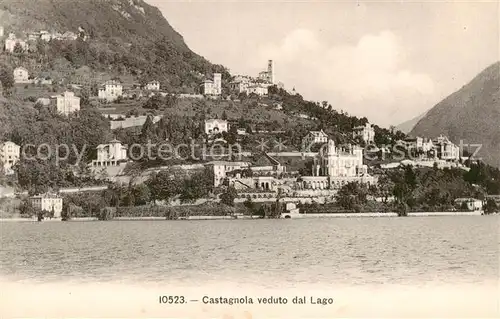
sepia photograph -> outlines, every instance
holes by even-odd
[[[0,318],[320,319],[325,318],[500,318],[500,1],[303,0],[0,0]]]

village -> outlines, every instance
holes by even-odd
[[[282,215],[289,218],[300,213],[296,205],[317,203],[324,204],[335,202],[338,191],[348,184],[359,184],[369,188],[378,186],[380,172],[408,166],[444,169],[454,168],[466,171],[470,169],[463,163],[469,159],[458,146],[442,135],[433,139],[421,136],[409,137],[396,141],[391,145],[375,145],[375,127],[369,123],[351,128],[348,144],[338,144],[333,137],[321,130],[309,132],[302,137],[301,148],[289,150],[259,150],[241,149],[233,156],[224,153],[219,157],[209,154],[208,159],[195,164],[189,163],[174,165],[184,171],[209,169],[213,177],[212,185],[214,189],[235,189],[234,202],[274,203],[281,200],[287,205]],[[155,97],[173,97],[188,100],[230,100],[242,95],[263,98],[268,97],[270,88],[284,90],[284,84],[276,81],[276,72],[273,60],[268,60],[267,68],[255,77],[240,75],[224,80],[222,73],[214,73],[200,82],[198,93],[173,94],[163,90],[160,82],[153,78],[142,84],[124,85],[117,77],[98,83],[97,88],[88,98],[108,121],[111,130],[135,128],[139,130],[148,121],[158,123],[164,115],[154,114],[129,114],[114,107],[124,100],[133,101]],[[95,148],[96,157],[85,164],[98,179],[113,183],[131,183],[125,169],[136,160],[131,158],[130,147],[116,138]],[[30,50],[30,45],[37,41],[75,41],[79,39],[87,42],[88,36],[82,27],[76,32],[67,31],[62,33],[44,31],[32,32],[18,38],[14,32],[5,36],[4,29],[0,26],[0,34],[6,54]],[[55,94],[38,97],[33,103],[39,107],[47,108],[63,116],[72,116],[80,111],[83,97],[79,95],[82,90],[82,83],[66,83],[64,91]],[[237,140],[255,133],[226,118],[205,118],[204,123],[205,142],[209,145],[220,143],[229,144],[224,138],[230,132],[236,133]],[[52,212],[51,219],[61,219],[63,212],[64,189],[29,196],[29,203],[39,211]],[[56,82],[43,71],[33,75],[27,66],[17,65],[12,74],[16,86],[20,88],[39,87],[52,87]],[[0,142],[0,161],[7,176],[16,176],[15,166],[23,157],[23,146],[7,140]],[[486,199],[468,198],[454,198],[456,206],[477,212],[482,211]],[[311,163],[306,170],[298,170],[286,166],[289,159]],[[393,160],[375,163],[369,160],[374,153],[377,158],[388,156]],[[372,196],[375,201],[392,202],[396,197]],[[153,171],[157,172],[164,167],[157,167],[144,172],[143,181]],[[227,82],[230,95],[223,93],[223,82]],[[400,159],[394,154],[398,148],[405,151]],[[261,131],[261,136],[272,138],[271,131]],[[278,112],[283,108],[281,104],[271,106]],[[95,185],[95,191],[104,190],[106,186]],[[286,92],[294,96],[295,89]],[[297,117],[310,118],[302,113]],[[6,196],[17,196],[12,192]]]

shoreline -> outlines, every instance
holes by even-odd
[[[284,213],[283,216],[290,215],[290,219],[330,218],[381,218],[398,217],[397,213],[387,212],[389,213],[332,213],[296,214]],[[473,212],[410,212],[407,217],[415,217],[460,216],[482,216],[483,211],[475,211]],[[211,216],[198,215],[194,216],[182,217],[172,221],[181,220],[247,220],[262,219],[258,216]],[[164,217],[145,216],[143,217],[117,217],[110,220],[111,221],[164,221],[168,220]],[[39,222],[33,218],[18,218],[0,218],[0,222]],[[66,222],[98,221],[97,217],[76,217]],[[46,219],[42,222],[61,222],[61,219]],[[495,213],[491,215],[496,215],[499,213]],[[283,217],[279,219],[285,219]]]

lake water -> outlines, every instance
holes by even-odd
[[[215,318],[312,317],[387,317],[452,316],[489,317],[500,316],[499,305],[500,287],[499,274],[500,220],[498,216],[476,216],[399,218],[358,218],[282,220],[146,221],[0,223],[1,248],[0,259],[1,290],[8,291],[1,299],[0,312],[7,316],[63,316],[82,317],[110,315],[116,317],[142,316]],[[201,301],[203,296],[255,297],[265,297],[271,294],[288,298],[288,305],[239,305],[225,306],[205,304]],[[192,301],[190,305],[159,305],[158,295],[181,295]],[[319,306],[310,304],[310,297],[333,298],[334,305]],[[293,296],[307,296],[308,305],[290,305]],[[39,305],[33,308],[20,305]]]

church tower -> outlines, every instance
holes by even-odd
[[[273,84],[274,84],[275,79],[274,72],[274,64],[273,60],[269,60],[268,63],[268,67],[267,71],[268,75],[268,81]]]

